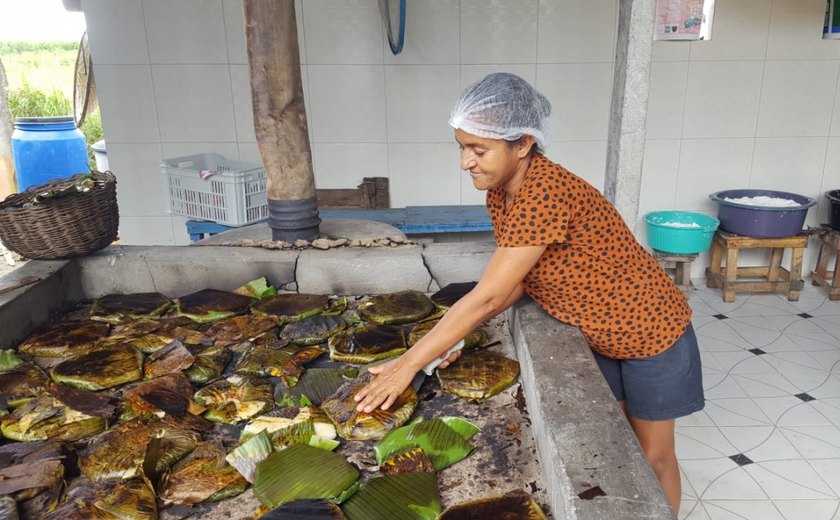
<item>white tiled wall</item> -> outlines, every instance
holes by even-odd
[[[510,71],[535,84],[554,104],[548,155],[602,189],[619,0],[409,0],[404,51],[395,57],[390,51],[375,0],[296,0],[304,90],[317,187],[353,188],[366,176],[389,176],[392,205],[480,204],[484,198],[458,170],[457,150],[447,123],[448,109],[460,89],[492,71]],[[825,221],[829,213],[822,192],[840,187],[840,41],[820,40],[825,0],[717,0],[711,41],[654,43],[640,213],[671,208],[715,213],[709,194],[718,190],[748,187],[788,190],[820,198],[820,205],[809,213],[809,225]],[[111,167],[118,174],[124,243],[186,243],[184,219],[167,216],[167,197],[157,165],[160,158],[211,151],[237,160],[260,161],[253,126],[242,0],[83,0],[91,43]],[[643,225],[636,228],[644,240]]]

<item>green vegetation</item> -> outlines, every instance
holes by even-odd
[[[0,42],[0,55],[8,78],[9,88],[8,106],[12,117],[35,117],[64,116],[73,114],[73,105],[72,101],[74,73],[78,42]],[[89,145],[103,138],[100,112],[97,108],[93,113],[89,114],[81,128]],[[91,168],[95,169],[94,153],[89,150]]]

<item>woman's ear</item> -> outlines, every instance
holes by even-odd
[[[523,159],[531,154],[533,149],[536,145],[536,142],[533,136],[526,134],[517,140],[517,158]]]

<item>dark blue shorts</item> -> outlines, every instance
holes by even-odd
[[[622,360],[609,358],[593,352],[597,362],[616,399],[620,401],[625,401],[628,414],[644,420],[664,420],[685,416],[704,408],[704,399],[700,355],[693,327],[690,323],[683,335],[668,349],[656,355],[644,358]]]

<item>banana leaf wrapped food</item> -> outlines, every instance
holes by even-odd
[[[79,454],[78,464],[81,471],[87,478],[94,482],[117,479],[128,479],[148,473],[159,474],[180,460],[194,449],[200,440],[200,434],[191,430],[178,428],[171,423],[155,420],[135,419],[121,423],[101,434],[83,450]]]
[[[107,428],[107,420],[102,417],[92,416],[69,407],[51,395],[45,393],[14,410],[10,415],[0,420],[0,429],[4,437],[18,441],[54,440],[59,441],[74,441],[100,433]]]
[[[343,438],[350,440],[362,440],[381,439],[390,431],[406,423],[413,413],[418,401],[417,395],[414,389],[410,386],[404,390],[387,411],[377,408],[369,413],[355,411],[358,404],[353,397],[372,380],[372,374],[366,373],[346,383],[322,403],[321,408],[335,424],[338,435]]]
[[[143,478],[134,478],[127,480],[84,484],[68,490],[65,501],[45,517],[41,520],[157,520],[158,514],[155,492],[150,482]]]
[[[201,350],[194,354],[192,366],[186,369],[184,373],[192,383],[197,385],[204,384],[220,376],[225,370],[231,359],[231,355],[225,346],[212,346]]]
[[[236,366],[235,371],[238,374],[262,377],[275,376],[281,378],[285,384],[292,386],[296,384],[300,375],[304,370],[304,365],[323,355],[327,351],[315,346],[306,347],[284,347],[280,348],[260,347],[254,347],[247,351]]]
[[[126,338],[129,345],[144,353],[153,353],[174,341],[178,341],[188,346],[201,346],[208,347],[213,345],[213,340],[195,329],[200,325],[187,317],[177,317],[157,320],[158,327],[145,334],[139,335],[134,334]]]
[[[173,305],[169,298],[159,293],[152,293],[110,294],[102,297],[94,301],[90,311],[90,319],[116,324],[124,321],[141,318],[159,318]]]
[[[519,363],[513,360],[495,353],[486,351],[465,351],[456,362],[444,369],[440,369],[436,371],[442,390],[472,401],[481,402],[492,396],[497,394],[515,383],[519,374]]]
[[[177,463],[172,468],[163,478],[161,483],[160,496],[164,503],[187,504],[191,505],[208,502],[217,502],[241,493],[247,488],[248,483],[236,469],[225,462],[225,452],[219,442],[206,441],[199,444],[193,452]]]
[[[143,371],[146,378],[151,379],[172,373],[180,373],[194,364],[194,357],[190,351],[179,341],[174,341],[161,349],[149,355],[146,359],[143,367]]]
[[[405,352],[407,348],[404,332],[398,327],[373,324],[344,330],[330,337],[328,343],[330,351],[330,358],[335,361],[359,364],[366,364],[379,360],[397,356]]]
[[[199,323],[208,323],[246,313],[251,305],[252,299],[248,296],[212,289],[205,289],[200,291],[183,296],[176,300],[176,307],[177,315],[187,317]]]
[[[332,315],[317,315],[311,317],[305,318],[299,321],[290,323],[285,326],[282,331],[282,336],[286,338],[296,345],[314,345],[327,341],[329,337],[346,328],[347,324],[345,320],[340,316]]]
[[[258,316],[247,315],[243,316],[236,316],[217,321],[206,330],[204,331],[204,335],[212,339],[215,345],[220,345],[225,346],[254,338],[277,327],[277,324],[274,318],[267,316]]]
[[[24,404],[37,396],[51,383],[46,373],[33,363],[27,362],[20,364],[16,364],[13,368],[0,372],[0,401],[4,401],[9,406],[13,408]]]
[[[325,312],[329,305],[329,299],[327,295],[285,293],[265,298],[254,304],[251,313],[258,316],[273,316],[282,322],[293,322]]]
[[[50,458],[0,467],[0,497],[9,496],[19,502],[28,500],[45,491],[56,490],[60,491],[65,472],[64,467],[60,460],[56,458]]]
[[[197,403],[207,407],[204,417],[213,422],[235,424],[267,411],[274,407],[273,387],[270,382],[256,377],[239,375],[235,375],[225,379],[214,382],[196,392],[194,398]]]
[[[431,296],[430,299],[440,308],[448,309],[469,292],[477,285],[477,282],[451,283],[442,288]]]
[[[194,389],[185,375],[181,373],[173,373],[140,383],[124,391],[122,397],[120,419],[125,421],[137,418],[147,419],[158,418],[168,415],[175,417],[182,417],[189,413],[197,415],[203,413],[205,409],[193,400]]]
[[[381,294],[373,296],[369,300],[358,307],[359,313],[368,320],[383,325],[396,325],[417,322],[433,314],[436,310],[435,304],[424,294],[417,291],[407,290],[394,293]]]
[[[347,520],[391,519],[410,520],[435,520],[440,513],[441,507],[436,475],[428,472],[414,472],[376,478],[369,480],[341,506]],[[491,516],[487,519],[503,517]]]
[[[503,495],[488,497],[459,504],[449,507],[439,516],[437,520],[464,520],[478,518],[508,518],[520,520],[546,520],[547,517],[535,500],[526,492],[522,490],[514,490]]]
[[[100,390],[117,386],[141,379],[143,375],[143,354],[131,347],[125,346],[116,346],[104,349],[91,351],[63,361],[51,369],[50,375],[56,383],[62,383],[88,390]]]
[[[408,336],[408,345],[413,346],[418,342],[430,331],[435,327],[440,319],[421,322],[413,327]],[[469,349],[476,348],[486,343],[489,339],[487,333],[480,329],[475,329],[464,338],[465,343],[463,349]]]
[[[83,321],[69,321],[56,324],[45,325],[37,330],[24,341],[18,348],[19,352],[37,357],[55,357],[64,358],[78,355],[87,352],[96,347],[97,343],[107,336],[111,326],[107,323],[85,320]]]
[[[284,384],[278,385],[275,391],[275,400],[278,406],[301,406],[301,401],[305,400],[315,405],[319,405],[345,383],[358,376],[359,371],[356,367],[334,368],[317,368],[309,368],[303,372],[295,385],[290,387]]]

